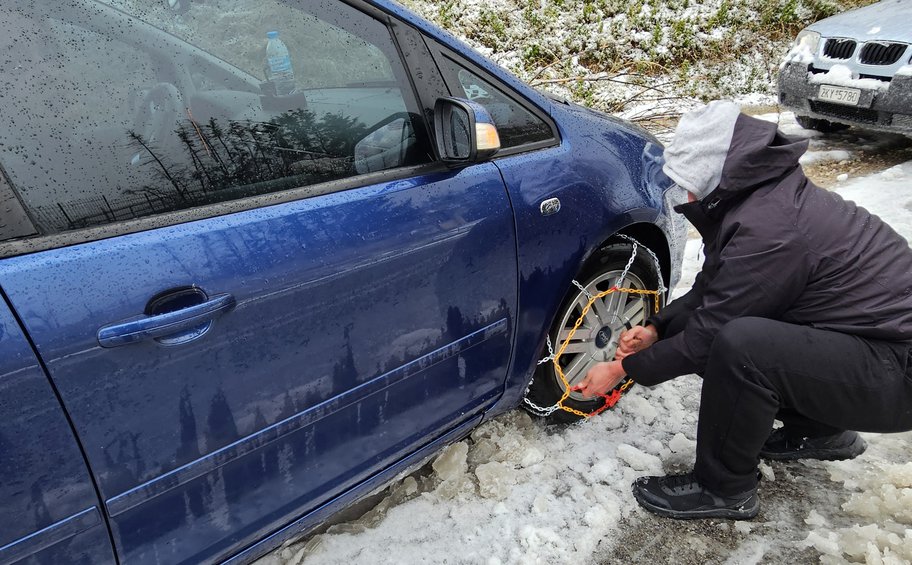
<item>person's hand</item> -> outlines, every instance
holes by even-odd
[[[576,385],[571,388],[571,391],[581,392],[586,398],[604,394],[614,388],[623,380],[626,375],[620,361],[599,362],[591,368],[584,379]]]
[[[658,340],[658,333],[654,326],[648,325],[646,326],[636,326],[628,330],[624,331],[621,335],[614,359],[619,361],[632,354],[647,348],[653,344]]]

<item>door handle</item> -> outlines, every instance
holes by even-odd
[[[102,347],[111,348],[150,339],[160,338],[198,328],[200,332],[174,344],[183,343],[201,336],[208,328],[208,324],[235,306],[235,298],[229,294],[214,295],[205,302],[170,312],[149,316],[144,316],[105,326],[98,330],[97,339]]]

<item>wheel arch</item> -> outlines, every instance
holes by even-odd
[[[667,283],[671,267],[671,253],[667,239],[662,229],[648,222],[638,222],[619,229],[592,248],[588,256],[579,263],[573,276],[580,284],[570,285],[546,327],[546,333],[552,337],[561,329],[554,326],[558,321],[563,329],[570,326],[577,327],[560,320],[568,305],[576,304],[575,297],[584,284],[595,295],[587,283],[593,275],[610,265],[619,273],[625,262],[632,273],[636,271],[642,277],[643,270],[649,271],[640,283],[643,289],[655,289]],[[574,410],[592,413],[600,412],[605,407],[586,404],[592,401],[577,398],[568,400],[571,416],[566,412],[558,410],[552,413],[549,408],[560,395],[566,393],[564,388],[555,392],[551,379],[557,378],[546,369],[551,364],[543,365],[539,363],[526,383],[525,408],[534,415],[547,417],[551,423],[564,423],[575,421],[581,413]],[[636,254],[636,263],[630,256],[630,250],[635,244],[621,236],[627,236],[640,244],[640,252]],[[642,247],[648,248],[658,259],[660,272],[656,273],[655,260]],[[651,313],[647,303],[643,307],[642,320],[646,320]],[[552,355],[560,348],[558,343],[548,342]],[[622,327],[612,325],[612,332],[621,331]],[[606,286],[595,290],[605,291]],[[659,302],[662,297],[652,297]]]
[[[616,236],[620,234],[626,235],[636,240],[654,252],[659,260],[661,271],[662,280],[668,285],[671,273],[671,254],[668,242],[662,230],[654,224],[643,222],[626,226],[599,244],[595,249],[600,249],[605,245],[624,241]],[[581,266],[581,272],[590,266],[591,262],[597,260],[597,250]]]
[[[655,253],[660,263],[661,274],[665,285],[668,286],[672,264],[669,243],[663,231],[659,226],[652,223],[655,219],[655,214],[644,214],[632,222],[621,227],[610,226],[590,241],[599,241],[597,245],[586,245],[586,255],[569,267],[572,273],[551,273],[552,279],[546,282],[559,285],[561,290],[552,310],[548,308],[540,308],[536,311],[541,315],[533,322],[524,322],[523,327],[527,328],[526,335],[517,338],[517,347],[510,373],[506,380],[504,396],[493,406],[485,416],[486,420],[513,408],[521,403],[529,384],[532,380],[545,343],[546,337],[560,312],[559,308],[566,298],[566,293],[571,292],[572,285],[570,281],[594,266],[600,259],[599,251],[607,245],[625,242],[618,235],[623,234],[635,239]],[[545,271],[537,270],[526,276],[547,277]],[[566,287],[557,281],[566,275]],[[538,288],[549,285],[543,283],[532,285]]]
[[[671,267],[671,254],[668,242],[663,232],[657,225],[646,222],[638,222],[624,227],[612,234],[593,248],[589,255],[578,267],[573,277],[578,277],[580,273],[584,273],[599,261],[599,251],[607,245],[626,242],[618,235],[626,235],[636,240],[654,252],[659,260],[662,280],[667,287],[669,283]],[[556,309],[549,321],[547,327],[554,323],[554,318],[560,314]],[[567,287],[567,292],[572,292],[572,285]]]

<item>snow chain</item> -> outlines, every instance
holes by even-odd
[[[631,237],[623,234],[618,234],[619,237],[632,243],[633,249],[630,257],[618,280],[623,281],[626,277],[636,258],[638,248],[642,247],[651,257],[655,265],[659,284],[657,290],[645,290],[629,288],[612,287],[595,295],[590,294],[576,279],[571,282],[587,297],[588,301],[570,332],[555,353],[549,335],[547,339],[548,356],[538,361],[538,365],[551,362],[563,385],[563,395],[553,406],[539,407],[527,397],[533,381],[528,385],[523,401],[529,411],[539,416],[547,417],[560,409],[583,418],[592,417],[617,404],[622,395],[633,386],[634,382],[631,378],[626,378],[621,385],[606,394],[600,395],[604,400],[603,405],[592,412],[584,412],[565,405],[564,403],[570,395],[571,387],[559,363],[560,358],[595,301],[615,292],[630,294],[653,296],[654,311],[659,312],[661,299],[667,290],[662,279],[660,262],[654,252]]]

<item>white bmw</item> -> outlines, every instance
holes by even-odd
[[[872,5],[840,14],[817,22],[799,33],[792,48],[781,65],[778,84],[780,104],[795,112],[799,124],[806,128],[828,132],[854,125],[868,129],[897,132],[912,136],[912,0],[885,0]]]

